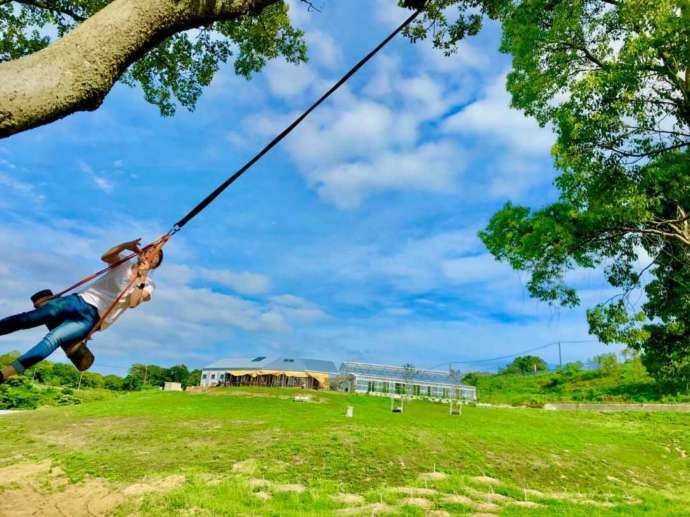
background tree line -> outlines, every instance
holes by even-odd
[[[41,384],[74,388],[88,388],[105,389],[113,391],[136,391],[149,387],[162,387],[165,382],[179,382],[185,387],[199,385],[202,371],[198,369],[190,371],[185,364],[175,365],[167,368],[156,365],[133,364],[125,377],[112,374],[103,375],[99,373],[87,371],[82,374],[70,364],[56,363],[49,361],[44,361],[25,371],[25,378]],[[11,352],[0,356],[0,365],[9,364],[19,356],[19,352]]]
[[[528,356],[518,357],[496,373],[480,372],[472,372],[463,376],[463,382],[477,387],[481,402],[541,407],[548,402],[660,402],[673,403],[690,401],[690,392],[685,390],[669,391],[665,385],[655,380],[646,369],[638,353],[626,351],[621,361],[616,354],[610,353],[598,355],[584,363],[580,361],[568,363],[563,366],[549,369],[543,359],[537,356]]]

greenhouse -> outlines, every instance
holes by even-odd
[[[348,378],[347,389],[358,393],[367,393],[381,395],[404,395],[423,398],[440,399],[458,399],[472,401],[476,400],[476,387],[462,384],[459,377],[447,371],[420,369],[412,366],[402,367],[352,362],[346,362],[341,366],[340,373],[341,378]]]

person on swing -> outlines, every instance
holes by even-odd
[[[49,290],[40,291],[32,296],[35,310],[0,319],[0,335],[6,335],[21,330],[46,325],[50,331],[42,340],[10,365],[0,369],[0,383],[45,359],[61,346],[79,370],[88,368],[93,361],[93,357],[83,341],[92,329],[106,313],[124,288],[137,276],[136,283],[122,298],[105,319],[98,330],[102,330],[111,324],[128,308],[133,308],[151,299],[155,286],[148,277],[150,271],[159,267],[163,259],[161,248],[153,247],[142,250],[139,239],[117,245],[104,253],[101,259],[111,266],[121,260],[121,253],[127,249],[139,255],[138,263],[126,262],[115,267],[83,291],[69,296],[55,298]]]

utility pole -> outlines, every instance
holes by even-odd
[[[559,360],[559,366],[561,369],[563,365],[562,362],[562,354],[561,347],[561,343],[559,340],[558,344]]]
[[[77,391],[80,391],[80,388],[84,372],[80,372],[80,375],[77,388]]]

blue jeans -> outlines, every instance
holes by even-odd
[[[99,314],[97,309],[83,300],[80,296],[74,294],[69,296],[53,299],[38,309],[16,315],[0,320],[0,335],[6,335],[19,330],[32,328],[44,325],[54,327],[41,341],[12,364],[20,375],[26,369],[45,359],[59,347],[76,343],[84,339],[92,328],[99,320]]]

